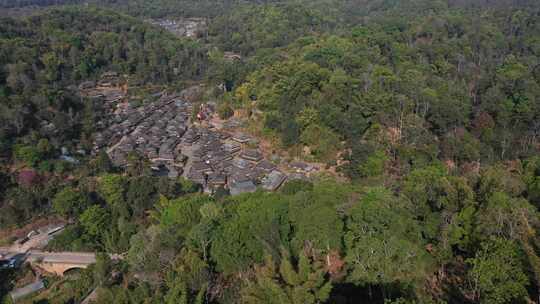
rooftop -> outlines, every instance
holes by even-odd
[[[256,187],[254,183],[253,182],[248,180],[249,181],[243,181],[235,183],[233,183],[230,187],[230,194],[233,195],[237,195],[243,193],[249,193],[254,192],[256,191]]]
[[[275,170],[274,170],[262,179],[261,184],[263,189],[273,191],[279,188],[283,183],[286,179],[286,175],[279,171]]]

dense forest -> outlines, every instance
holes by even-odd
[[[92,104],[75,96],[73,86],[85,80],[95,79],[97,75],[109,70],[128,75],[134,82],[173,83],[188,79],[199,79],[206,68],[206,52],[203,46],[194,41],[182,41],[163,31],[126,16],[107,11],[83,10],[74,8],[54,11],[22,20],[6,19],[0,24],[0,60],[2,68],[0,75],[0,94],[2,98],[0,132],[3,154],[17,143],[19,149],[25,149],[28,145],[36,147],[40,139],[54,139],[57,146],[68,141],[91,135],[94,122],[99,118]],[[54,136],[43,132],[43,125],[54,124]],[[23,138],[23,142],[16,142]]]
[[[153,0],[149,1],[139,0],[0,0],[0,9],[39,8],[68,5],[93,5],[121,10],[129,15],[155,18],[164,17],[219,17],[230,13],[243,6],[287,5],[292,3],[300,4],[304,7],[318,10],[327,14],[334,12],[336,17],[343,18],[356,18],[390,13],[405,14],[410,13],[414,15],[436,9],[443,10],[449,8],[509,8],[513,7],[522,8],[534,8],[537,4],[535,0],[434,0],[430,1],[422,0],[409,0],[405,1],[395,0],[317,0],[313,1],[303,0],[288,1],[284,0]]]
[[[383,153],[402,170],[438,159],[449,161],[458,169],[467,163],[479,162],[485,164],[503,160],[525,158],[538,152],[536,144],[540,129],[539,79],[537,74],[539,50],[536,37],[540,29],[534,14],[487,15],[481,20],[452,13],[421,19],[407,24],[398,19],[393,27],[383,28],[385,20],[358,27],[343,35],[326,35],[299,39],[284,50],[288,56],[254,71],[235,92],[237,98],[245,103],[255,102],[264,112],[264,129],[277,134],[285,146],[301,142],[314,148],[315,156],[325,160],[333,159],[340,144],[335,139],[344,139],[350,151],[351,166],[347,169],[351,175],[362,175],[359,165],[367,158]]]
[[[79,303],[96,287],[100,303],[536,303],[540,297],[540,11],[537,1],[425,1],[330,0],[310,1],[117,1],[0,1],[4,9],[32,5],[55,6],[26,17],[0,19],[0,229],[19,227],[37,217],[60,217],[72,223],[47,246],[52,251],[92,251],[98,253],[97,263],[28,303]],[[89,148],[103,112],[99,104],[78,96],[76,88],[82,81],[95,80],[106,71],[116,71],[132,86],[156,85],[174,92],[196,81],[210,89],[203,97],[246,114],[252,133],[273,144],[273,148],[338,171],[308,180],[289,181],[277,192],[262,191],[234,196],[225,193],[203,194],[200,185],[185,179],[153,176],[148,160],[133,152],[125,169],[114,167],[106,153],[85,156],[77,166],[59,159],[61,148]],[[171,18],[207,17],[208,34],[197,38],[180,38],[143,21],[148,18]],[[17,273],[0,271],[0,295],[7,304]],[[224,60],[224,52],[238,54],[239,60]],[[124,259],[112,261],[107,254],[122,254]],[[222,84],[225,90],[211,89]]]

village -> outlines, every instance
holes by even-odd
[[[80,86],[83,95],[102,98],[110,114],[95,137],[93,153],[105,150],[115,166],[124,167],[128,165],[128,157],[130,153],[135,153],[148,159],[155,175],[173,178],[183,177],[201,185],[206,193],[212,194],[221,189],[227,190],[232,195],[255,191],[259,188],[270,191],[275,191],[288,180],[297,179],[307,179],[319,169],[312,165],[300,162],[283,163],[270,156],[264,157],[257,139],[241,131],[242,120],[235,117],[225,121],[216,120],[215,103],[203,103],[197,106],[186,98],[184,92],[177,94],[157,93],[157,101],[135,107],[123,91],[116,87],[118,74],[105,72],[100,82],[94,84],[86,83]]]
[[[179,37],[197,38],[206,34],[208,25],[207,24],[207,20],[203,18],[183,18],[179,19],[151,19],[145,20],[149,23],[161,27]]]
[[[297,179],[308,180],[319,170],[316,166],[301,162],[284,162],[271,155],[264,155],[258,139],[244,132],[242,119],[237,117],[224,120],[218,118],[215,103],[195,103],[190,96],[196,88],[189,88],[177,94],[153,93],[155,100],[140,104],[127,92],[125,79],[116,72],[105,72],[98,81],[84,81],[78,88],[81,97],[102,102],[106,114],[98,124],[98,132],[95,136],[92,154],[106,152],[114,165],[121,168],[129,167],[129,157],[132,152],[150,160],[152,174],[173,179],[184,178],[201,185],[204,192],[212,195],[221,189],[233,195],[254,192],[258,190],[275,191],[288,181]],[[63,232],[69,223],[61,220],[52,219],[30,224],[12,233],[12,237],[17,236],[14,242],[6,243],[7,247],[0,247],[0,269],[20,269],[24,263],[32,266],[33,272],[22,281],[21,286],[10,293],[11,300],[17,301],[46,289],[46,279],[51,273],[61,277],[81,268],[85,268],[96,261],[95,253],[77,252],[45,252],[50,241]],[[61,158],[75,164],[80,163],[64,147]],[[95,291],[86,297],[85,303],[96,297]],[[122,255],[111,255],[111,259],[122,259]]]

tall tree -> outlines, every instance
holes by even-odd
[[[494,239],[486,241],[482,245],[482,249],[478,251],[475,257],[466,261],[471,267],[469,273],[470,287],[475,300],[481,303],[515,303],[524,302],[527,295],[526,287],[528,284],[528,280],[523,268],[518,246],[512,241],[501,239]]]
[[[332,286],[329,275],[322,262],[317,260],[313,257],[309,256],[302,250],[296,263],[287,251],[281,250],[281,263],[276,263],[270,255],[267,256],[263,265],[255,266],[255,278],[246,280],[245,285],[241,292],[241,302],[246,304],[257,303],[271,304],[276,303],[298,304],[303,303],[310,304],[325,303],[329,298]]]

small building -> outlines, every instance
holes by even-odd
[[[259,162],[261,159],[262,161],[263,156],[260,152],[260,151],[253,149],[245,149],[242,153],[241,152],[239,157],[240,157],[243,159],[254,162]]]
[[[250,168],[252,167],[252,163],[242,158],[234,158],[232,161],[232,165],[241,169],[245,169]]]
[[[189,145],[190,145],[196,142],[200,137],[200,136],[197,132],[192,129],[190,129],[184,134],[183,141],[183,142]]]
[[[239,143],[243,144],[248,143],[251,139],[252,138],[243,133],[238,133],[231,136],[231,139]]]
[[[106,71],[108,72],[104,72],[101,76],[102,79],[110,78],[114,78],[118,77],[118,73],[114,71]]]
[[[219,162],[227,160],[232,160],[233,158],[232,154],[229,153],[224,151],[220,151],[216,152],[211,155],[211,159],[217,162]]]
[[[200,184],[204,186],[206,183],[207,179],[206,175],[201,172],[193,170],[193,168],[190,169],[192,170],[188,173],[187,178],[192,181],[196,183]]]
[[[239,151],[240,151],[241,147],[238,143],[234,142],[230,142],[232,143],[226,143],[223,145],[223,149],[227,152],[231,153],[235,153]]]
[[[229,172],[232,167],[233,167],[232,160],[224,160],[220,162],[215,166],[217,167],[215,168],[219,168],[217,169],[224,171]]]
[[[210,165],[205,162],[194,162],[192,165],[192,171],[200,172],[205,174],[209,174],[213,172],[213,170]]]
[[[256,191],[257,189],[255,185],[252,181],[248,180],[247,181],[243,181],[231,184],[229,187],[230,193],[232,195],[237,195],[243,193],[251,193]]]
[[[159,158],[166,160],[173,161],[174,159],[174,155],[172,149],[167,145],[162,145],[162,147],[160,147],[159,154]]]
[[[263,189],[271,191],[274,191],[280,187],[286,179],[286,175],[279,171],[278,170],[274,170],[262,179],[261,184]]]
[[[37,292],[45,288],[45,285],[43,280],[39,280],[35,282],[18,289],[13,290],[10,294],[11,297],[14,302],[20,299],[29,295]]]
[[[225,132],[219,132],[219,139],[224,140],[226,140],[230,138],[231,137],[230,134],[229,134]]]
[[[256,169],[259,170],[269,173],[276,169],[276,165],[271,162],[267,160],[263,160],[256,165]]]
[[[100,80],[98,83],[100,87],[112,87],[113,83],[112,85],[112,82],[105,80]]]
[[[196,158],[200,159],[204,158],[207,154],[207,150],[201,147],[202,148],[197,149],[192,152],[192,156]]]
[[[215,172],[217,173],[213,173],[208,176],[208,185],[215,188],[219,187],[223,187],[226,185],[227,179],[226,175],[221,172]]]

